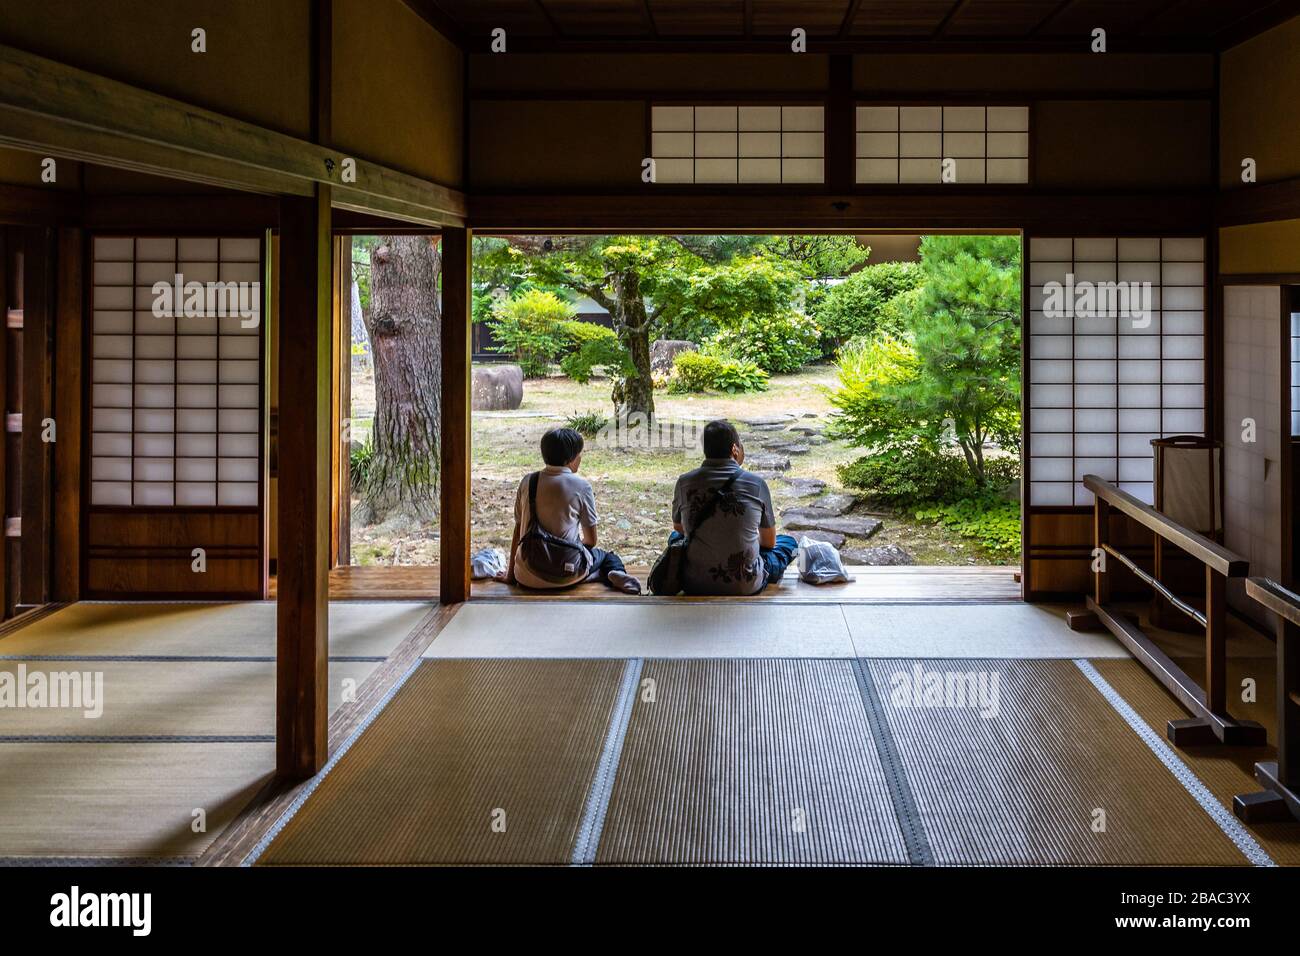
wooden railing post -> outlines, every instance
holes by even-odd
[[[1207,565],[1205,569],[1206,583],[1205,612],[1206,682],[1205,686],[1206,704],[1212,713],[1227,717],[1226,700],[1227,687],[1226,664],[1226,578]]]
[[[1110,504],[1099,496],[1095,496],[1094,517],[1094,551],[1093,558],[1097,569],[1094,573],[1094,599],[1098,605],[1106,605],[1110,598],[1110,581],[1106,569],[1107,556],[1104,549],[1109,542]]]
[[[1293,791],[1300,791],[1300,627],[1284,618],[1278,637],[1277,650],[1277,671],[1278,725],[1277,729],[1278,777],[1282,785]]]

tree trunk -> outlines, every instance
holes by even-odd
[[[639,415],[650,421],[654,415],[654,397],[650,350],[650,322],[639,285],[639,275],[634,271],[628,270],[614,274],[613,283],[615,311],[613,316],[616,329],[631,358],[633,373],[617,386],[613,397],[617,415],[623,419]]]
[[[373,354],[376,409],[371,440],[372,454],[359,489],[368,524],[380,521],[396,513],[424,521],[437,517],[441,372],[440,253],[433,238],[426,236],[383,236],[371,252],[371,308],[366,324]]]

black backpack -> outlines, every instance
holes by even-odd
[[[647,581],[648,590],[655,595],[672,596],[679,594],[684,590],[687,552],[692,536],[714,513],[727,492],[741,472],[738,470],[720,486],[713,490],[713,495],[694,517],[694,523],[685,536],[670,543],[654,564]]]
[[[537,518],[536,496],[540,472],[534,472],[529,479],[529,523],[519,542],[520,557],[532,573],[538,577],[558,585],[566,585],[586,577],[590,573],[592,562],[590,551],[582,544],[552,534],[540,525]]]

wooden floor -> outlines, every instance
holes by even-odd
[[[800,581],[794,570],[790,570],[779,586],[768,588],[752,600],[791,603],[878,603],[932,601],[1020,601],[1019,568],[1011,566],[917,566],[909,567],[850,567],[854,582],[817,586]],[[337,600],[436,600],[438,593],[438,566],[354,567],[334,568],[330,573],[330,599]],[[650,596],[635,598],[619,594],[596,582],[558,591],[537,591],[509,586],[490,580],[477,580],[472,585],[472,598],[489,600],[612,601],[661,600]],[[725,597],[680,597],[678,601],[700,603],[733,601]],[[628,569],[644,581],[648,568]],[[275,578],[271,579],[271,598],[275,597]]]

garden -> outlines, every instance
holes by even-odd
[[[601,516],[601,545],[618,550],[631,567],[650,565],[667,537],[674,480],[700,460],[694,437],[706,421],[721,416],[738,423],[746,449],[746,466],[768,478],[782,531],[835,543],[850,564],[1015,564],[1020,548],[1019,479],[1021,303],[1020,239],[1013,236],[925,236],[916,262],[871,261],[871,250],[850,236],[526,236],[474,240],[474,322],[488,333],[475,376],[515,364],[523,389],[502,407],[478,407],[473,416],[472,548],[509,545],[515,489],[522,475],[538,467],[537,441],[546,429],[566,423],[588,437],[582,470],[594,485]],[[352,562],[359,564],[432,564],[437,558],[436,459],[410,450],[436,443],[436,414],[411,396],[439,372],[400,352],[417,348],[427,360],[434,323],[423,322],[423,342],[404,346],[386,301],[419,302],[390,272],[394,244],[409,237],[378,237],[353,249],[360,321],[352,389]],[[429,424],[402,420],[432,414]]]

